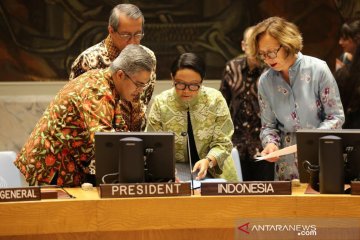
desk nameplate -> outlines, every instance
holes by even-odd
[[[41,200],[41,196],[40,187],[24,187],[22,188],[0,188],[0,202],[25,201],[28,201]]]
[[[100,184],[100,198],[122,198],[143,197],[157,197],[180,196],[190,196],[191,194],[190,187],[190,183],[124,183],[120,184]]]
[[[265,181],[263,182],[250,182],[228,183],[207,183],[205,182],[201,184],[201,195],[250,195],[292,195],[291,182],[289,181]]]
[[[352,181],[351,184],[351,194],[354,195],[360,195],[360,181]]]

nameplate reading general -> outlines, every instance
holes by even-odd
[[[41,196],[40,187],[26,187],[22,188],[0,188],[0,202],[20,201],[27,201],[40,200]]]
[[[152,197],[175,196],[187,196],[191,195],[190,187],[190,183],[124,183],[120,184],[100,184],[100,198],[121,198],[142,197]]]
[[[207,183],[205,182],[201,184],[201,195],[291,195],[291,181],[266,181],[264,182],[252,182],[230,183]]]

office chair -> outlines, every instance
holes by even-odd
[[[241,183],[243,180],[241,166],[240,160],[239,153],[236,147],[233,147],[231,154],[232,157],[234,162],[238,178]]]
[[[19,169],[15,166],[13,162],[16,158],[16,153],[12,151],[0,151],[0,188],[8,188],[23,187],[28,186],[28,184],[25,180],[24,176],[20,173]]]

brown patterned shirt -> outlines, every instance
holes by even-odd
[[[32,185],[37,183],[42,184],[49,184],[57,172],[57,185],[64,186],[79,186],[84,180],[85,174],[89,172],[89,163],[94,160],[94,133],[98,131],[128,131],[129,127],[126,123],[122,116],[122,111],[119,107],[122,101],[119,95],[115,90],[114,84],[109,69],[96,69],[83,74],[74,81],[68,82],[58,93],[45,111],[42,117],[36,125],[29,138],[16,159],[15,164],[25,176],[26,180]],[[141,113],[142,118],[145,113]]]
[[[69,79],[71,80],[82,74],[87,71],[93,69],[99,69],[108,67],[114,59],[118,56],[120,52],[113,43],[110,34],[106,39],[95,45],[87,49],[79,55],[72,65]],[[123,113],[123,117],[127,123],[130,131],[139,131],[144,130],[146,123],[146,118],[141,118],[137,117],[133,118],[129,118],[130,115],[136,116],[136,113],[146,112],[146,108],[150,101],[153,93],[156,79],[155,68],[154,68],[151,75],[150,79],[150,83],[148,87],[144,89],[143,93],[140,97],[140,101],[134,102],[122,101],[120,107]],[[153,57],[154,62],[157,62],[154,53],[149,49],[143,46],[146,51]]]
[[[258,88],[257,86],[259,78],[264,69],[263,67],[250,70],[247,63],[246,57],[242,56],[231,60],[226,64],[226,66],[220,88],[221,91],[228,104],[235,129],[232,140],[234,145],[238,148],[241,160],[251,160],[255,154],[262,149],[261,142],[259,136],[261,127],[260,110],[257,97]]]

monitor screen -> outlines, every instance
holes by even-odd
[[[134,182],[167,182],[175,180],[175,137],[173,133],[159,132],[97,132],[95,135],[95,148],[96,186],[103,183]]]
[[[345,178],[344,180],[346,184],[353,180],[359,178],[360,170],[360,129],[339,129],[335,130],[311,129],[304,130],[300,130],[296,131],[297,147],[298,165],[300,178],[300,182],[306,183],[309,182],[310,174],[305,168],[304,164],[307,160],[311,165],[318,166],[319,164],[319,138],[326,136],[335,136],[341,138],[342,145],[343,149],[344,169]]]

